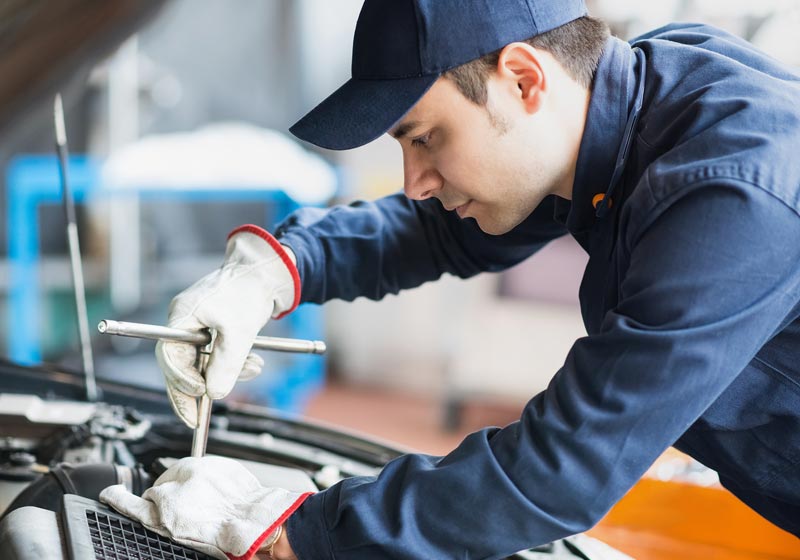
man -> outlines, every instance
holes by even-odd
[[[592,527],[671,444],[716,470],[727,488],[774,524],[800,536],[800,330],[800,77],[739,39],[705,25],[672,25],[626,43],[610,37],[603,23],[587,17],[581,0],[512,0],[496,2],[441,0],[365,1],[356,30],[351,79],[291,129],[300,138],[335,150],[363,145],[387,131],[399,141],[404,157],[405,193],[324,211],[304,209],[287,219],[272,236],[252,225],[231,234],[224,266],[176,298],[169,317],[172,326],[218,329],[218,340],[205,383],[192,368],[193,350],[176,343],[160,344],[157,352],[176,411],[191,426],[195,424],[194,395],[224,396],[239,378],[256,375],[261,365],[248,346],[267,318],[289,312],[298,302],[385,296],[449,273],[463,277],[510,267],[558,236],[572,234],[590,256],[579,296],[588,336],[575,343],[547,390],[531,398],[518,423],[473,433],[445,458],[409,454],[388,464],[377,478],[354,478],[307,497],[274,490],[251,501],[268,514],[235,519],[248,529],[239,550],[181,523],[192,506],[179,499],[185,483],[159,482],[146,501],[111,491],[106,497],[113,506],[135,514],[136,503],[149,511],[147,521],[171,535],[217,545],[224,553],[251,554],[268,544],[273,558],[497,558]],[[238,476],[234,467],[206,468],[193,461],[178,478],[201,489]],[[231,492],[222,492],[208,507],[217,512],[232,502]]]

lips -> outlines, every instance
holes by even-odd
[[[449,212],[456,211],[460,217],[463,217],[463,214],[472,202],[471,198],[465,202],[459,205],[451,205],[445,204],[445,202],[440,200],[444,209]]]

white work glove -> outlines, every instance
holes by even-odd
[[[121,513],[140,522],[147,528],[174,541],[222,560],[250,560],[258,551],[270,547],[279,536],[277,530],[311,493],[296,493],[277,488],[263,487],[249,471],[235,460],[221,457],[208,456],[200,458],[186,457],[167,469],[141,497],[132,494],[121,484],[104,488],[99,499]]]
[[[251,351],[253,340],[271,317],[277,318],[292,311],[299,303],[300,283],[296,267],[285,248],[265,230],[253,225],[245,225],[234,230],[229,236],[222,266],[176,296],[171,302],[167,326],[187,330],[216,329],[216,340],[208,362],[204,379],[196,367],[197,352],[195,347],[187,343],[159,341],[156,346],[156,358],[165,377],[168,396],[177,415],[191,428],[197,427],[197,404],[195,398],[207,393],[211,399],[220,399],[231,391],[237,380],[251,379],[261,372],[263,359]]]

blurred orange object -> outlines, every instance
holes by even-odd
[[[588,534],[603,541],[638,560],[800,560],[800,539],[772,525],[719,485],[701,486],[680,480],[664,481],[645,477],[631,489],[625,497]],[[679,453],[671,450],[658,461],[675,461]]]

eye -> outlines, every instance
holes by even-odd
[[[426,147],[429,143],[431,135],[432,133],[428,132],[422,135],[411,139],[411,145],[414,147]]]

